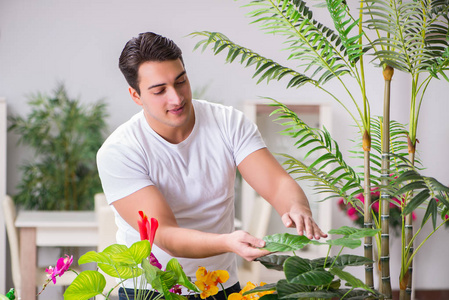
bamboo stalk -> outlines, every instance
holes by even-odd
[[[365,198],[364,207],[364,228],[373,228],[373,219],[371,211],[371,204],[372,200],[371,198],[370,165],[370,157],[371,139],[369,133],[365,130],[363,137],[364,161],[364,200]],[[365,265],[365,284],[374,290],[373,262]],[[364,256],[369,259],[373,261],[373,246],[372,237],[370,236],[364,238]]]
[[[405,275],[401,278],[400,283],[400,300],[410,300],[412,293],[412,282],[413,262],[411,262],[407,270],[402,270]],[[405,226],[404,231],[405,239],[405,243],[402,247],[407,247],[408,244],[410,247],[405,249],[406,257],[405,261],[409,261],[412,254],[414,250],[414,245],[412,241],[413,235],[413,224],[412,213],[405,216]],[[410,137],[408,141],[409,153],[409,158],[411,165],[414,165],[415,153],[415,148],[416,144],[411,142]]]
[[[381,194],[381,226],[382,230],[381,235],[381,255],[380,259],[381,267],[381,292],[387,297],[384,299],[392,299],[392,293],[390,275],[390,259],[389,230],[389,220],[390,210],[389,201],[390,197],[387,193],[383,192]],[[386,66],[383,71],[383,74],[385,82],[384,99],[383,120],[382,128],[383,126],[382,147],[381,179],[382,186],[388,186],[390,173],[389,175],[390,164],[389,160],[390,144],[390,96],[391,80],[395,70],[391,66]]]

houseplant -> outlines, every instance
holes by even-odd
[[[381,228],[383,233],[375,236],[380,255],[384,258],[379,265],[382,276],[381,290],[389,300],[392,296],[389,272],[389,208],[392,196],[399,198],[404,214],[401,224],[402,244],[400,282],[401,299],[409,299],[411,292],[411,269],[413,258],[421,247],[422,243],[413,252],[413,242],[427,221],[432,220],[433,231],[424,238],[424,242],[448,220],[444,218],[449,208],[448,189],[434,178],[420,175],[415,165],[416,136],[419,112],[426,92],[432,79],[449,79],[446,73],[449,65],[448,28],[448,0],[419,1],[375,0],[359,1],[359,6],[355,12],[350,10],[349,1],[337,0],[318,1],[326,9],[333,24],[331,28],[316,20],[306,1],[296,0],[250,1],[247,6],[254,9],[249,15],[268,33],[282,36],[285,40],[290,59],[298,62],[298,70],[286,67],[247,48],[234,43],[222,33],[202,31],[191,34],[202,38],[195,47],[211,48],[215,55],[227,50],[226,62],[238,61],[246,67],[255,66],[254,77],[259,77],[258,82],[289,78],[287,88],[300,87],[309,83],[343,105],[359,129],[362,142],[361,150],[364,167],[363,173],[359,173],[345,163],[337,144],[326,130],[318,131],[310,128],[285,106],[279,103],[276,112],[287,128],[286,133],[297,139],[296,146],[301,147],[311,146],[308,153],[324,151],[315,162],[307,165],[288,155],[287,169],[299,179],[308,179],[317,182],[317,191],[330,193],[330,197],[342,197],[363,214],[365,227]],[[409,130],[405,132],[405,152],[402,144],[395,144],[390,140],[395,133],[389,116],[391,81],[395,69],[410,75],[411,89]],[[371,117],[367,89],[365,61],[368,54],[374,58],[371,62],[382,67],[385,80],[383,114],[380,118]],[[374,186],[380,188],[381,213],[379,219],[373,218],[371,196],[371,190]],[[422,206],[427,210],[418,231],[413,234],[412,211]],[[325,85],[330,81],[336,81],[353,105],[353,109],[348,108],[333,86]],[[372,265],[367,264],[365,281],[370,288],[374,285]],[[365,238],[365,257],[373,258],[372,237]],[[374,145],[373,124],[379,124],[379,138]],[[354,197],[363,191],[365,201],[363,205]],[[440,224],[436,222],[438,215],[442,216]],[[331,172],[325,169],[330,166],[335,167]],[[373,154],[372,149],[378,152]]]
[[[125,280],[130,279],[134,280],[134,286],[138,286],[136,279],[140,279],[140,286],[144,287],[148,282],[158,292],[155,299],[163,297],[168,300],[175,300],[186,299],[181,293],[181,286],[200,295],[201,299],[217,294],[219,290],[218,285],[223,289],[222,283],[226,282],[229,277],[227,271],[220,270],[214,271],[207,271],[204,267],[200,267],[196,273],[197,280],[195,284],[184,272],[176,258],[172,258],[162,271],[163,267],[151,251],[158,226],[158,221],[154,218],[149,219],[143,212],[139,211],[140,218],[138,223],[141,240],[128,247],[124,245],[116,244],[110,245],[101,252],[91,251],[80,257],[78,264],[97,263],[97,270],[88,270],[80,272],[64,293],[64,299],[71,300],[86,300],[101,294],[108,300],[112,291],[122,285]],[[52,282],[56,283],[57,277],[63,276],[65,272],[70,270],[70,266],[73,261],[73,256],[61,257],[55,267],[50,267],[46,270],[48,279],[44,284],[40,294],[45,290],[46,286]],[[119,279],[117,285],[110,290],[104,290],[106,283],[104,275],[98,269],[107,275]],[[149,296],[141,288],[138,292],[135,287],[134,294],[136,300],[145,299]],[[152,289],[149,293],[155,293]]]
[[[9,131],[19,134],[19,143],[31,148],[34,153],[34,158],[21,166],[22,176],[18,188],[18,192],[14,197],[15,203],[26,209],[51,210],[84,210],[93,208],[94,193],[101,192],[101,186],[96,167],[96,153],[104,140],[106,109],[106,105],[100,101],[88,106],[83,104],[78,100],[70,98],[64,85],[60,83],[50,96],[40,93],[34,94],[29,97],[29,104],[32,111],[26,116],[9,116]]]
[[[344,226],[329,233],[343,236],[335,239],[330,239],[325,242],[313,241],[304,236],[293,235],[286,233],[263,237],[266,243],[264,249],[273,252],[293,252],[293,256],[273,254],[257,259],[268,268],[284,272],[286,278],[275,284],[267,284],[261,283],[259,287],[249,282],[240,293],[225,295],[230,300],[254,299],[260,297],[272,299],[287,298],[295,298],[320,299],[338,297],[349,299],[359,299],[363,297],[373,299],[378,299],[383,296],[349,273],[342,270],[346,267],[360,266],[370,261],[366,257],[354,255],[340,255],[343,248],[348,247],[353,249],[359,247],[362,243],[360,239],[366,236],[373,236],[379,230],[369,229],[360,229]],[[183,286],[203,299],[217,294],[219,290],[218,285],[224,290],[222,284],[229,278],[229,274],[224,270],[208,271],[203,267],[198,268],[195,282],[184,273],[182,267],[175,258],[171,259],[164,270],[151,250],[158,225],[158,221],[152,217],[150,221],[144,213],[139,211],[141,217],[138,222],[141,240],[128,247],[124,245],[115,244],[111,245],[101,252],[90,251],[79,258],[79,264],[94,262],[107,275],[119,279],[117,285],[109,291],[104,290],[106,282],[103,274],[96,270],[88,270],[80,272],[64,293],[64,299],[86,300],[101,294],[108,300],[112,290],[120,286],[126,280],[131,278],[134,282],[134,286],[138,285],[135,279],[140,278],[140,286],[145,286],[148,282],[159,293],[154,295],[156,300],[162,297],[169,300],[177,300],[186,299],[181,293],[180,287]],[[50,282],[56,283],[57,277],[63,276],[68,271],[73,260],[73,256],[67,256],[59,259],[55,267],[50,267],[46,270],[48,278],[42,289],[41,293]],[[328,256],[312,260],[304,259],[298,256],[294,252],[309,244],[320,246],[324,245],[329,247]],[[143,290],[135,291],[136,299],[144,299],[148,296]],[[340,247],[339,254],[331,258],[329,254],[332,247]],[[348,288],[341,288],[344,281]],[[147,293],[155,293],[152,289]]]

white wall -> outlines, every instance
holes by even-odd
[[[241,108],[242,101],[260,96],[270,96],[280,100],[287,99],[333,101],[312,88],[285,91],[283,83],[274,83],[267,87],[264,83],[257,86],[251,78],[252,69],[247,70],[238,65],[224,64],[224,56],[215,57],[207,50],[203,55],[198,51],[191,53],[197,40],[185,36],[196,30],[221,31],[233,40],[275,60],[285,62],[285,55],[278,51],[283,47],[280,39],[265,35],[245,17],[246,8],[240,8],[248,1],[216,0],[167,0],[163,1],[145,0],[111,0],[105,1],[93,0],[39,0],[0,1],[0,95],[7,98],[9,114],[27,114],[26,95],[37,91],[50,92],[56,85],[56,81],[64,81],[71,95],[80,97],[83,102],[91,102],[103,97],[107,101],[110,115],[109,124],[111,131],[138,110],[129,97],[126,83],[117,67],[118,56],[127,40],[141,32],[154,31],[170,37],[183,49],[188,73],[194,89],[208,85],[207,98]],[[418,135],[421,158],[427,168],[425,172],[449,184],[448,159],[444,154],[449,145],[449,126],[447,121],[449,85],[445,82],[434,82],[430,87],[422,112]],[[442,258],[442,250],[449,246],[448,231],[441,231],[424,249],[415,261],[416,288],[447,288],[449,281],[446,276],[449,262]],[[404,122],[408,121],[408,100],[409,90],[406,75],[396,74],[393,81],[392,118]],[[334,139],[338,141],[344,152],[352,146],[347,140],[354,137],[355,130],[348,115],[338,104],[334,103],[333,120]],[[17,168],[28,152],[16,146],[17,137],[8,134],[8,149],[7,192],[13,195],[20,176]],[[380,114],[383,91],[382,75],[379,69],[372,69],[368,79],[373,113]],[[336,207],[334,215],[334,228],[346,222]]]

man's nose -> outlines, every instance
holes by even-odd
[[[184,99],[184,98],[181,92],[179,91],[174,87],[170,89],[169,97],[169,101],[171,104],[175,104],[177,105],[181,104]]]

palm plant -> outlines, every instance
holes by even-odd
[[[389,275],[389,243],[388,220],[390,195],[399,196],[404,199],[405,212],[411,213],[411,203],[428,204],[426,216],[436,216],[436,212],[444,213],[447,208],[447,192],[438,185],[428,184],[428,179],[419,175],[404,177],[411,182],[391,180],[390,174],[409,174],[405,165],[413,167],[415,159],[416,131],[419,112],[424,95],[431,79],[442,77],[449,80],[445,73],[448,68],[449,53],[447,40],[448,30],[448,0],[420,1],[378,0],[360,1],[359,14],[354,18],[345,0],[327,0],[322,3],[327,9],[334,25],[334,29],[325,26],[313,18],[312,12],[303,0],[252,0],[247,6],[255,8],[249,15],[268,33],[283,35],[290,53],[288,58],[299,62],[298,66],[303,72],[286,67],[249,49],[234,43],[222,33],[202,31],[191,35],[205,38],[198,42],[195,48],[210,46],[215,55],[227,50],[226,62],[238,61],[246,67],[255,66],[254,77],[259,77],[258,82],[290,78],[286,88],[300,87],[308,83],[323,91],[343,106],[350,115],[361,132],[364,157],[364,173],[358,180],[342,161],[341,154],[324,131],[321,146],[314,147],[311,152],[326,149],[334,154],[326,153],[309,166],[291,158],[287,162],[288,170],[303,170],[309,179],[319,182],[317,190],[340,190],[337,194],[361,209],[352,196],[362,188],[359,180],[364,181],[365,204],[364,209],[365,227],[369,228],[373,226],[382,228],[381,238],[376,239],[381,243],[382,281],[381,291],[388,299],[392,297]],[[364,57],[367,53],[374,56],[373,63],[384,68],[385,94],[382,139],[381,187],[382,222],[373,224],[370,198],[373,179],[380,181],[372,174],[370,105],[366,91]],[[390,138],[389,99],[391,80],[394,69],[409,73],[412,81],[412,93],[408,139],[410,156],[406,164],[400,163],[398,158],[392,159]],[[412,277],[407,273],[416,250],[412,255],[412,243],[416,236],[411,227],[411,214],[404,218],[404,233],[401,278],[401,300],[410,297],[410,289],[406,289],[402,283]],[[325,84],[331,80],[338,81],[357,111],[358,119],[338,96]],[[372,264],[366,264],[365,280],[368,286],[373,287]],[[373,257],[371,237],[365,237],[365,255],[369,260]],[[314,168],[321,163],[325,164],[337,163],[336,169],[328,173],[322,168]],[[292,122],[301,123],[283,106],[283,118],[290,118]],[[412,188],[393,188],[396,184],[423,189],[415,195]],[[442,200],[436,204],[429,199],[437,193]],[[298,129],[297,136],[306,136],[300,143],[311,136]],[[357,95],[349,87],[358,86]],[[295,124],[293,131],[302,126]],[[419,77],[426,73],[424,81]],[[314,143],[321,138],[313,138]],[[405,195],[397,193],[406,191]],[[371,39],[373,32],[376,37]],[[434,231],[439,228],[434,225]]]
[[[30,96],[29,103],[32,109],[31,113],[26,117],[18,116],[9,116],[9,130],[19,135],[19,143],[29,146],[35,153],[35,159],[21,166],[22,172],[22,179],[18,186],[18,192],[14,199],[17,204],[27,209],[54,210],[84,210],[93,208],[93,196],[102,190],[95,161],[96,153],[104,140],[106,109],[105,104],[101,102],[85,107],[77,100],[70,99],[63,84],[59,84],[51,97],[40,93]]]

